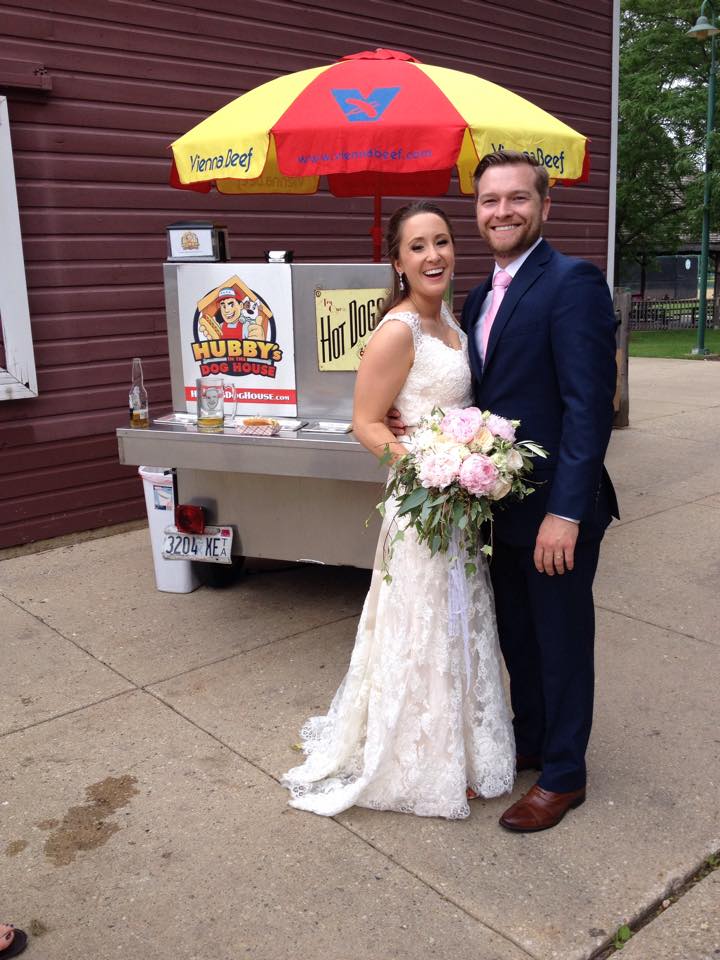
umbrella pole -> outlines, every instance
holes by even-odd
[[[377,263],[381,262],[382,234],[382,223],[381,196],[375,193],[374,200],[374,223],[370,233],[372,237],[373,245],[373,261]]]

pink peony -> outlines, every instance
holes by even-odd
[[[456,441],[462,443],[469,443],[481,428],[483,424],[482,412],[476,407],[450,410],[444,417],[440,425],[442,431]]]
[[[459,476],[460,484],[472,494],[476,496],[482,496],[490,494],[495,487],[499,477],[499,471],[489,458],[482,454],[472,454],[462,462]]]
[[[422,457],[419,468],[419,477],[422,487],[443,489],[451,484],[459,475],[462,462],[462,458],[458,448],[449,447],[438,451],[428,453]]]
[[[494,415],[490,415],[486,421],[486,425],[493,434],[509,442],[514,442],[515,438],[515,429],[510,421],[502,417]]]

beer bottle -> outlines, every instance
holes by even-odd
[[[129,408],[130,426],[134,428],[149,428],[149,417],[148,394],[144,385],[141,358],[133,358],[132,379],[129,395]]]

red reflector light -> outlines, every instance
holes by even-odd
[[[204,533],[205,527],[205,510],[201,505],[181,504],[175,507],[175,524],[178,531],[190,534],[200,534]]]

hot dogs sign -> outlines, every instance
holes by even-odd
[[[270,265],[237,265],[209,264],[200,269],[198,265],[179,266],[177,275],[186,405],[189,412],[195,412],[195,379],[201,376],[222,375],[237,388],[238,414],[261,413],[291,416],[297,413],[290,267],[284,264]]]
[[[315,289],[315,296],[318,367],[320,371],[357,371],[367,340],[381,319],[383,305],[389,294],[389,289]]]

